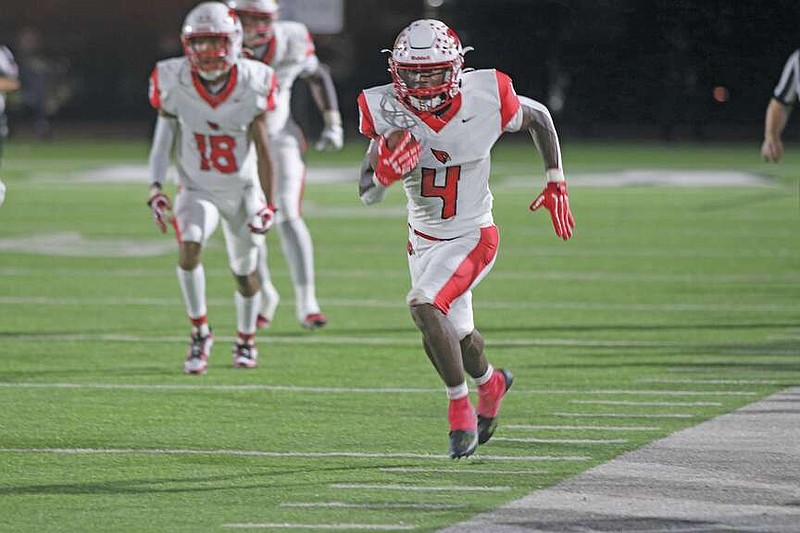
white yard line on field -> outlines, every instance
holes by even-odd
[[[666,312],[717,312],[731,313],[742,312],[746,313],[761,312],[791,312],[800,311],[800,304],[703,304],[681,303],[661,303],[643,304],[639,303],[582,301],[567,302],[526,300],[527,301],[499,301],[483,300],[476,303],[476,308],[499,309],[539,309],[543,307],[553,309],[608,310]],[[116,296],[102,297],[54,297],[42,296],[0,296],[0,304],[12,305],[87,306],[130,306],[134,305],[180,307],[179,298],[137,298]],[[325,299],[321,303],[327,307],[363,307],[397,309],[404,306],[402,298],[383,300],[351,298],[353,299],[341,298],[337,299]],[[209,299],[208,305],[230,305],[230,299]]]
[[[486,340],[488,346],[514,347],[549,346],[610,348],[671,348],[704,347],[705,343],[676,341],[624,340],[557,338],[536,338]],[[288,335],[274,334],[260,338],[258,342],[268,344],[333,345],[392,346],[419,346],[419,339],[414,331],[409,330],[409,335],[394,337],[328,335],[324,333],[320,335]],[[186,336],[167,336],[120,334],[116,333],[70,334],[38,334],[26,332],[4,335],[2,339],[26,342],[78,342],[167,343],[176,343],[185,344]],[[232,336],[215,336],[215,341],[232,342],[236,339]],[[741,344],[732,343],[724,346],[736,348]]]
[[[640,378],[635,381],[641,383],[653,383],[676,384],[707,384],[762,385],[777,385],[781,383],[774,380],[731,379],[703,379],[699,378],[695,379],[665,378]]]
[[[223,528],[234,529],[276,529],[323,530],[355,530],[378,531],[404,531],[416,529],[416,526],[409,524],[372,524],[350,523],[317,524],[295,523],[230,523],[221,525]]]
[[[186,392],[207,391],[264,391],[332,394],[350,394],[355,393],[378,394],[441,394],[440,388],[386,387],[324,387],[256,384],[242,385],[176,384],[147,384],[56,382],[0,382],[0,389],[63,389],[86,390],[113,390]],[[522,390],[514,390],[515,395],[627,395],[679,395],[683,392],[687,395],[705,395],[704,391],[614,390],[566,390],[562,389]],[[710,395],[756,395],[757,393],[738,391],[712,391]]]
[[[653,282],[676,283],[722,283],[726,284],[745,283],[800,283],[800,275],[788,273],[781,274],[646,274],[635,272],[572,272],[538,271],[515,272],[493,271],[492,278],[503,280],[521,280],[615,282]],[[152,278],[162,276],[166,271],[162,268],[122,269],[104,269],[100,272],[93,268],[82,269],[66,268],[34,268],[0,267],[0,277],[25,277],[33,275],[45,275],[49,277],[87,277],[94,278],[101,274],[104,278]],[[388,277],[407,277],[407,270],[394,269],[390,270],[324,269],[316,273],[317,278],[352,279],[358,280],[369,279],[382,280]],[[227,269],[209,268],[205,270],[207,277],[230,278],[230,273]],[[271,276],[289,278],[288,272],[273,272]]]
[[[352,490],[387,490],[433,492],[506,492],[512,489],[508,486],[482,486],[466,485],[462,486],[454,485],[432,486],[404,484],[381,484],[359,483],[331,483],[330,488],[341,490],[347,489]]]
[[[198,449],[104,448],[46,448],[2,447],[0,453],[75,455],[138,455],[151,456],[164,455],[187,456],[225,456],[248,457],[285,458],[310,458],[319,459],[336,458],[359,459],[400,459],[439,460],[450,460],[450,455],[444,455],[409,453],[377,453],[348,451],[326,452],[291,452],[252,450],[219,449],[207,450]],[[563,456],[541,455],[513,456],[479,455],[474,457],[481,460],[487,460],[517,462],[552,462],[563,461],[574,462],[591,461],[591,456]]]
[[[339,502],[284,502],[279,504],[279,507],[288,508],[321,508],[370,509],[431,510],[436,511],[441,510],[462,509],[468,506],[461,504],[442,504],[420,503],[361,503]],[[490,470],[486,473],[493,473]],[[390,469],[380,469],[383,470],[392,470]]]
[[[616,413],[583,413],[561,412],[551,412],[550,415],[560,417],[583,418],[624,418],[639,419],[668,419],[672,418],[677,419],[691,419],[696,417],[697,415],[681,413],[668,413],[638,414]]]
[[[589,430],[604,431],[659,431],[663,428],[656,426],[599,426],[577,425],[503,425],[503,430],[568,430],[585,431]]]
[[[630,441],[627,439],[555,439],[533,438],[520,438],[498,437],[494,437],[493,441],[526,443],[549,444],[570,444],[591,445],[624,444]]]
[[[464,469],[460,468],[456,469],[430,468],[420,467],[385,467],[378,470],[388,472],[413,473],[419,473],[452,474],[456,475],[467,474],[494,475],[541,475],[550,473],[546,470],[507,470],[493,469],[489,470],[471,469]]]
[[[569,403],[574,404],[599,405],[635,406],[679,406],[683,407],[698,406],[721,406],[721,402],[646,402],[603,400],[570,400]]]

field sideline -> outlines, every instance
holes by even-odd
[[[566,244],[555,237],[546,215],[529,213],[526,206],[541,187],[541,164],[529,145],[503,141],[494,149],[495,218],[501,230],[500,254],[493,272],[475,291],[476,323],[485,336],[491,361],[514,372],[517,380],[504,406],[498,436],[467,461],[448,460],[445,393],[423,353],[404,302],[408,282],[402,190],[392,190],[384,206],[362,207],[352,183],[308,183],[304,213],[315,240],[318,293],[330,327],[313,333],[301,330],[295,320],[289,276],[276,235],[270,234],[270,265],[282,300],[273,327],[258,337],[263,364],[252,372],[230,367],[230,345],[234,335],[233,289],[219,233],[206,253],[210,321],[217,337],[208,376],[197,378],[180,374],[188,331],[175,273],[174,242],[157,233],[145,205],[147,182],[87,182],[81,177],[99,169],[146,164],[148,142],[86,140],[8,143],[0,174],[9,191],[0,212],[0,503],[0,531],[216,531],[260,525],[260,529],[435,531],[555,483],[659,439],[800,383],[800,251],[798,244],[800,146],[787,146],[787,159],[778,166],[760,163],[757,146],[621,144],[563,141],[566,173],[577,177],[570,196],[577,222],[577,236]],[[633,170],[740,172],[758,178],[757,186],[591,186],[578,176]],[[356,168],[365,145],[353,140],[342,154],[307,154],[311,168]]]

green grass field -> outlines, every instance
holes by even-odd
[[[542,488],[686,427],[752,402],[800,380],[800,243],[798,188],[800,147],[787,146],[787,159],[776,167],[760,163],[757,146],[682,146],[563,143],[566,173],[616,172],[628,169],[725,170],[762,174],[771,184],[759,187],[571,187],[571,198],[578,235],[567,244],[555,237],[546,214],[529,214],[527,204],[542,187],[541,164],[529,145],[503,141],[494,151],[495,218],[501,229],[500,255],[492,273],[475,291],[476,323],[486,337],[490,361],[515,372],[516,383],[505,403],[497,436],[470,459],[455,462],[447,458],[446,398],[403,302],[408,286],[402,190],[392,190],[384,205],[367,208],[359,203],[354,184],[308,184],[305,215],[315,239],[318,295],[331,323],[316,333],[301,330],[295,320],[289,275],[275,234],[270,235],[272,272],[283,299],[273,326],[259,337],[261,367],[252,371],[232,369],[229,355],[234,331],[233,287],[219,231],[205,255],[210,317],[217,339],[208,375],[198,378],[180,373],[189,330],[174,272],[176,258],[169,238],[157,234],[145,204],[147,183],[90,183],[80,173],[116,165],[145,165],[148,143],[84,140],[43,144],[16,142],[7,146],[0,175],[9,187],[0,225],[0,531],[217,531],[235,528],[433,531]],[[363,143],[354,142],[340,155],[309,154],[309,166],[352,166],[355,181]]]

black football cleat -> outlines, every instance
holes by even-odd
[[[449,434],[449,450],[451,458],[456,459],[464,457],[468,457],[476,451],[478,444],[478,435],[475,431],[463,430],[451,430]]]
[[[478,444],[484,444],[491,439],[498,425],[498,416],[490,417],[478,415]],[[510,371],[503,369],[497,369],[496,372],[500,372],[505,382],[505,387],[502,393],[499,397],[485,399],[485,401],[493,402],[498,404],[512,386],[514,378]],[[497,408],[499,409],[499,404]]]

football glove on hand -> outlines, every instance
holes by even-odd
[[[321,151],[330,150],[337,151],[343,149],[343,131],[341,117],[338,111],[331,110],[324,113],[324,126],[319,139],[315,146],[316,151]]]
[[[388,147],[386,137],[380,136],[378,140],[377,163],[375,170],[375,178],[382,186],[387,187],[393,183],[402,179],[418,165],[421,152],[421,144],[406,130],[393,150]]]
[[[575,224],[570,208],[566,181],[559,181],[557,182],[548,182],[541,194],[530,204],[529,209],[535,211],[543,206],[550,212],[551,217],[556,234],[563,239],[567,240],[572,237]]]
[[[251,221],[247,223],[251,232],[259,234],[263,234],[267,233],[274,223],[274,219],[276,208],[271,205],[265,205],[254,214],[251,218]]]
[[[170,199],[161,189],[160,185],[152,185],[150,189],[150,197],[147,203],[151,210],[154,221],[162,233],[167,233],[167,224],[171,218],[170,212],[172,208]]]

